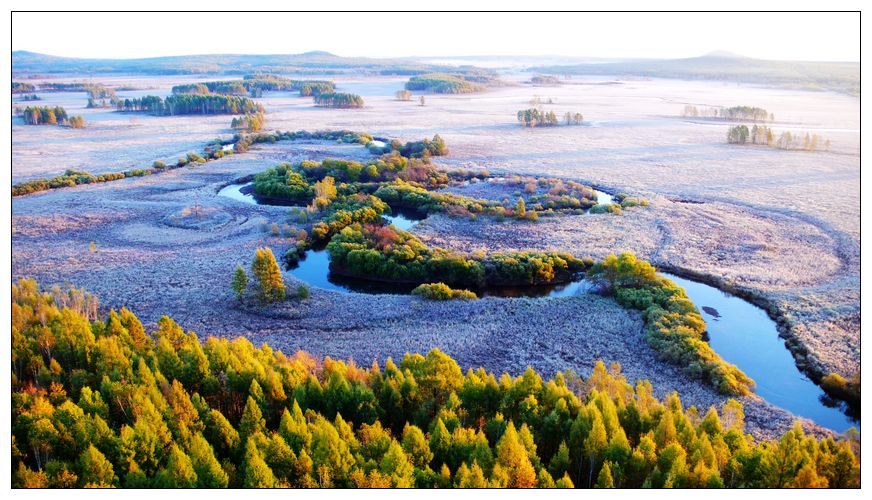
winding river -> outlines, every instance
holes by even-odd
[[[713,349],[727,361],[734,364],[756,381],[756,393],[769,402],[840,433],[852,427],[860,428],[859,419],[855,420],[845,414],[844,409],[827,398],[822,389],[800,372],[791,354],[778,334],[775,322],[770,319],[764,310],[740,298],[730,295],[711,286],[665,273],[661,273],[685,289],[689,297],[700,309],[707,324],[709,340]],[[343,277],[332,274],[329,269],[329,255],[325,249],[308,250],[297,266],[288,273],[312,286],[343,293],[408,294],[415,286]],[[549,286],[501,287],[478,290],[480,296],[511,297],[567,297],[589,292],[592,286],[584,278],[564,284]],[[399,212],[383,216],[398,229],[409,230],[422,220],[413,213]],[[258,200],[246,188],[247,184],[226,186],[219,194],[247,203],[257,204]],[[611,195],[597,191],[598,203],[611,203]]]

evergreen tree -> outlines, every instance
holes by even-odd
[[[284,300],[286,291],[281,271],[270,248],[257,248],[254,260],[252,263],[252,274],[256,277],[260,298],[265,302],[274,302]]]
[[[241,265],[237,265],[232,282],[231,286],[236,295],[238,300],[241,301],[243,298],[246,290],[248,286],[248,277],[244,269]]]

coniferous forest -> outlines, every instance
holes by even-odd
[[[188,332],[167,316],[152,333],[127,308],[101,315],[97,298],[83,290],[54,288],[44,292],[33,280],[22,280],[12,286],[12,484],[18,487],[270,487],[417,487],[421,488],[542,487],[548,488],[679,487],[851,487],[859,484],[859,441],[852,437],[819,439],[805,434],[798,426],[772,441],[757,442],[745,432],[742,404],[730,399],[720,408],[684,407],[677,393],[658,399],[650,382],[628,382],[617,365],[598,362],[590,374],[577,374],[568,370],[547,379],[530,368],[515,376],[461,366],[439,349],[367,366],[300,353],[286,354],[241,338],[232,341]]]

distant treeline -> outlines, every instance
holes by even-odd
[[[322,93],[314,96],[315,104],[322,107],[341,108],[362,108],[364,105],[364,100],[360,95],[349,93]]]
[[[830,140],[825,139],[817,134],[801,134],[788,131],[782,132],[776,140],[774,131],[770,127],[754,125],[750,129],[744,124],[728,128],[727,141],[731,144],[747,144],[764,145],[781,149],[813,151],[821,149],[829,150],[831,144]]]
[[[36,87],[32,83],[22,82],[12,82],[12,93],[31,93],[35,91]]]
[[[132,177],[137,177],[161,172],[168,169],[179,168],[189,165],[197,165],[235,153],[244,153],[252,144],[265,143],[273,143],[285,140],[325,140],[365,145],[373,140],[371,135],[364,133],[347,130],[309,132],[302,130],[294,132],[283,132],[248,134],[240,134],[236,136],[233,151],[225,153],[220,142],[215,142],[208,144],[202,154],[189,153],[175,163],[167,164],[160,160],[154,161],[151,168],[135,168],[127,171],[101,174],[97,175],[80,171],[68,170],[62,175],[49,179],[37,179],[12,185],[12,196],[19,196],[52,189],[86,184],[112,181]],[[431,144],[430,148],[440,149],[447,152],[443,142],[434,137],[434,141],[421,141]],[[415,143],[408,143],[404,146],[397,141],[390,141],[402,148]]]
[[[265,91],[298,91],[303,96],[318,95],[322,93],[329,93],[335,91],[335,85],[332,81],[320,80],[294,80],[274,75],[264,74],[254,74],[252,75],[245,75],[243,80],[219,81],[193,83],[174,86],[172,90],[172,94],[216,94],[259,97]]]
[[[746,106],[735,106],[727,108],[719,107],[710,107],[698,108],[692,105],[686,105],[681,116],[690,117],[717,118],[730,121],[752,121],[756,122],[775,121],[775,115],[762,108]]]
[[[119,99],[116,104],[117,110],[122,112],[143,111],[158,115],[215,114],[243,114],[263,112],[263,106],[246,97],[214,94],[180,94],[169,96],[165,99],[158,96],[145,96],[141,98],[125,99]]]
[[[525,127],[550,126],[556,126],[560,124],[560,120],[554,111],[550,111],[546,112],[540,109],[532,108],[517,111],[517,118],[521,125]],[[583,115],[579,113],[566,112],[563,116],[563,120],[566,125],[580,125],[583,121]]]
[[[541,75],[536,75],[531,78],[531,83],[538,85],[560,85],[560,78],[556,76],[550,75],[543,75],[539,74]]]
[[[467,80],[463,76],[443,73],[432,73],[411,77],[405,85],[405,90],[416,91],[429,91],[435,93],[449,94],[470,93],[477,92],[485,90],[485,86],[479,83]]]

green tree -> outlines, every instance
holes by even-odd
[[[284,300],[286,291],[281,271],[273,254],[270,248],[257,248],[254,260],[252,263],[252,273],[256,279],[259,292],[261,299],[265,302],[274,302]]]
[[[84,487],[114,487],[118,485],[118,481],[111,463],[107,460],[105,456],[91,444],[82,453],[79,459],[78,468],[80,485]]]
[[[243,486],[246,488],[270,488],[274,487],[276,482],[274,474],[261,455],[255,444],[254,438],[249,438],[246,444],[246,448],[243,463],[243,471],[244,477]]]
[[[240,302],[243,298],[246,290],[248,286],[248,277],[244,269],[241,265],[237,265],[231,285],[231,287],[235,293]]]
[[[608,489],[609,488],[614,488],[614,482],[609,461],[606,461],[601,469],[599,474],[597,480],[595,487]]]

